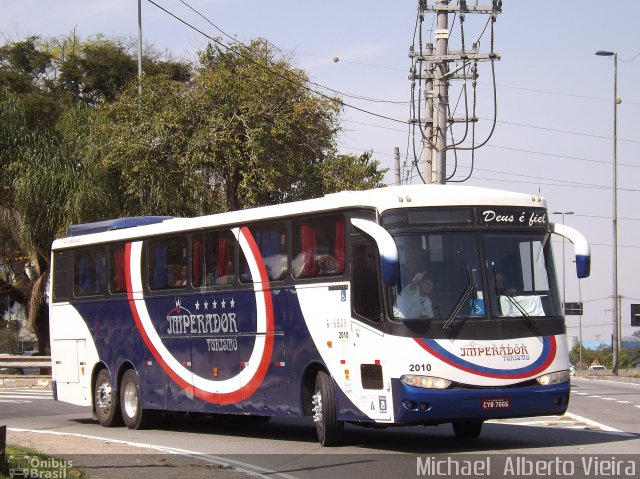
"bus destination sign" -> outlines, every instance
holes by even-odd
[[[478,224],[483,226],[504,227],[521,227],[523,228],[548,227],[548,219],[546,210],[541,208],[525,208],[503,207],[487,207],[478,209]]]

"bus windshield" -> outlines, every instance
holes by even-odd
[[[434,319],[451,320],[457,317],[474,318],[494,318],[559,316],[561,311],[551,256],[551,247],[548,232],[528,232],[518,233],[494,231],[468,232],[450,232],[400,233],[394,235],[399,254],[400,281],[393,293],[393,316],[395,320],[428,321]]]

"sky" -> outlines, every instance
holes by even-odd
[[[560,287],[566,289],[566,302],[584,302],[584,317],[567,316],[567,332],[574,337],[582,330],[583,341],[610,341],[612,329],[613,198],[618,197],[618,271],[623,337],[638,329],[630,326],[630,303],[640,303],[640,210],[640,135],[635,128],[640,122],[640,37],[637,30],[637,0],[584,1],[572,0],[503,0],[503,10],[494,24],[494,48],[501,58],[495,65],[497,103],[495,128],[486,145],[475,152],[473,176],[463,184],[536,194],[547,198],[549,212],[574,212],[563,216],[551,214],[550,221],[563,222],[583,232],[592,246],[592,277],[577,281],[571,244],[565,243],[565,276],[563,272],[563,241],[557,237],[554,244]],[[294,65],[305,70],[320,92],[340,91],[346,104],[337,149],[342,153],[358,155],[368,150],[390,171],[384,179],[390,184],[394,181],[393,149],[399,146],[402,165],[408,165],[409,182],[420,183],[414,164],[414,140],[408,125],[410,112],[409,47],[419,40],[414,37],[418,0],[325,0],[313,3],[299,0],[153,0],[142,0],[142,34],[145,43],[170,52],[175,58],[192,59],[206,46],[207,38],[157,7],[161,6],[211,37],[222,35],[211,23],[243,43],[261,36],[280,49]],[[30,35],[59,36],[75,31],[82,39],[95,34],[136,38],[138,33],[137,0],[0,0],[0,30],[4,43]],[[477,89],[477,139],[482,140],[489,136],[494,116],[493,82],[489,63],[481,63]],[[618,52],[618,91],[617,144],[618,195],[613,195],[614,58],[594,55],[599,50]],[[467,45],[480,38],[480,52],[487,53],[491,44],[488,32],[481,36],[487,16],[467,14],[464,24]],[[471,162],[470,152],[460,152],[453,180],[466,178]],[[460,21],[451,17],[451,49],[460,48]],[[422,42],[430,41],[433,14],[426,14]],[[460,83],[454,81],[450,92],[451,104],[457,103]],[[455,158],[448,152],[447,173],[454,173]],[[485,5],[491,2],[468,0],[468,5]],[[415,138],[415,151],[420,159],[420,140]],[[464,131],[459,125],[453,132],[460,139]],[[458,106],[455,116],[464,116],[464,107]]]

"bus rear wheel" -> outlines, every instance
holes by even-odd
[[[122,418],[120,412],[119,398],[117,392],[114,388],[111,376],[106,369],[102,369],[97,376],[94,388],[94,407],[96,415],[100,423],[104,427],[109,427],[120,426],[122,423]]]
[[[452,426],[456,437],[464,439],[469,438],[476,438],[480,435],[482,428],[483,424],[483,420],[471,420],[467,421],[456,421],[452,423]]]
[[[123,374],[120,390],[120,398],[122,417],[126,426],[130,429],[144,429],[151,426],[156,416],[156,411],[152,410],[146,410],[142,408],[142,399],[141,390],[137,376],[133,369],[129,369]]]
[[[334,387],[330,376],[324,371],[318,371],[315,382],[315,393],[312,399],[312,404],[313,418],[315,423],[318,439],[322,446],[333,446],[337,445],[342,441],[344,432],[344,421],[337,420],[337,412]]]

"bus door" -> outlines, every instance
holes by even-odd
[[[165,337],[162,341],[165,346],[171,353],[171,360],[176,362],[172,365],[167,365],[171,370],[172,379],[165,379],[166,388],[165,391],[165,406],[168,410],[185,411],[190,411],[194,409],[193,394],[191,385],[193,381],[192,364],[192,357],[190,349],[190,342],[188,336],[179,336],[177,337]]]
[[[349,341],[352,346],[352,357],[355,395],[358,408],[371,419],[383,421],[391,420],[392,402],[390,379],[385,370],[387,353],[382,328],[382,320],[381,284],[378,266],[378,254],[376,246],[370,239],[364,237],[352,243],[352,307],[353,315]]]
[[[289,383],[289,376],[290,366],[286,362],[284,341],[285,337],[281,322],[286,315],[287,301],[287,292],[283,289],[270,291],[273,302],[273,318],[274,326],[272,331],[264,332],[259,328],[251,327],[251,333],[244,333],[240,335],[238,341],[240,365],[244,372],[253,378],[253,383],[242,388],[242,401],[243,413],[247,414],[284,416],[290,414],[289,403],[290,398]],[[258,289],[257,294],[261,295],[262,291]]]
[[[194,375],[194,386],[199,389],[198,394],[206,400],[196,402],[196,408],[199,412],[222,413],[241,413],[241,408],[239,391],[241,386],[240,373],[241,369],[238,353],[240,321],[239,306],[241,293],[234,291],[222,292],[207,298],[204,303],[200,305],[202,325],[198,328],[206,334],[191,335],[192,368]]]
[[[80,398],[84,401],[88,401],[92,394],[90,388],[86,373],[86,341],[83,339],[57,339],[53,341],[53,375],[59,388],[63,384],[72,389],[76,400]]]

